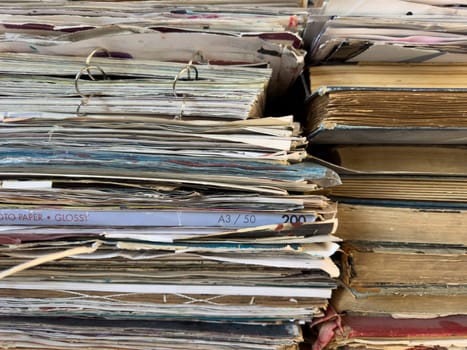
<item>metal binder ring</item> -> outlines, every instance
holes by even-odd
[[[98,66],[84,66],[76,75],[74,81],[75,90],[82,98],[86,98],[92,96],[83,94],[79,88],[79,82],[80,78],[85,71],[89,76],[89,73],[88,73],[90,69],[94,69],[99,70],[102,74],[105,81],[107,78],[107,76],[104,70]]]
[[[189,63],[178,72],[174,79],[172,88],[174,97],[178,97],[176,90],[176,85],[181,75],[185,72],[187,72],[187,74],[188,80],[192,80],[190,72],[192,68],[193,69],[195,73],[195,77],[194,81],[199,79],[198,70],[192,63],[192,60],[190,60]]]
[[[91,61],[94,56],[97,52],[102,52],[106,53],[107,57],[110,58],[112,57],[110,53],[107,49],[100,47],[96,48],[87,56],[85,63],[86,68],[87,67],[86,71],[91,80],[96,80],[92,74],[90,70],[92,66],[91,65]]]
[[[91,96],[84,98],[81,100],[79,105],[77,106],[75,114],[77,115],[75,116],[81,117],[86,115],[85,113],[81,113],[80,110],[82,106],[87,105]]]
[[[174,120],[182,120],[183,115],[185,108],[185,95],[183,95],[183,98],[182,103],[180,109],[180,113],[174,117]]]

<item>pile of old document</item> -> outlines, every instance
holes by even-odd
[[[117,349],[187,349],[246,349],[297,348],[302,338],[299,324],[323,313],[339,272],[330,257],[337,249],[335,205],[322,195],[325,188],[340,183],[336,173],[306,160],[306,141],[292,117],[264,118],[264,102],[272,71],[267,68],[240,67],[105,57],[109,51],[97,47],[87,58],[21,53],[0,54],[0,108],[2,121],[0,129],[0,200],[0,347],[47,349],[82,348]]]

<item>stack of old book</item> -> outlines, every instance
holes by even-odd
[[[342,272],[342,286],[333,296],[333,308],[325,318],[315,348],[336,347],[379,349],[434,348],[464,349],[467,338],[467,281],[465,273],[467,266],[465,221],[467,217],[467,170],[464,165],[467,158],[466,90],[465,20],[459,16],[439,18],[418,16],[415,10],[409,16],[335,17],[324,25],[311,58],[316,63],[334,63],[317,65],[310,68],[311,93],[307,125],[312,153],[340,174],[343,184],[331,190],[330,197],[338,201],[339,222],[338,235],[344,239],[339,262]],[[460,8],[443,8],[447,11],[465,11]]]
[[[120,349],[189,349],[294,349],[302,339],[300,324],[322,315],[340,272],[330,257],[337,249],[335,204],[322,195],[323,189],[341,182],[335,172],[307,160],[306,140],[291,116],[264,118],[264,103],[273,72],[268,68],[240,67],[225,65],[162,62],[154,60],[95,57],[104,48],[95,48],[87,58],[23,53],[1,53],[0,60],[1,151],[0,262],[0,344],[4,347],[47,349],[79,348]]]

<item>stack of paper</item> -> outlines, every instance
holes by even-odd
[[[316,64],[320,63],[365,62],[465,62],[466,46],[465,18],[467,11],[463,3],[447,1],[429,1],[393,0],[382,3],[365,0],[348,1],[336,0],[329,0],[323,10],[320,17],[315,19],[314,33],[314,39],[310,45],[310,61]]]
[[[466,82],[463,73],[467,68],[465,63],[450,64],[446,63],[393,63],[362,63],[360,64],[324,65],[310,68],[312,96],[309,101],[309,113],[307,123],[307,129],[315,143],[338,144],[354,144],[357,137],[360,144],[370,143],[387,144],[406,144],[409,137],[411,144],[461,144],[465,141],[466,127],[464,115],[465,100],[467,95]]]
[[[340,201],[341,226],[339,234],[347,240],[343,245],[342,267],[346,289],[335,295],[335,306],[340,311],[364,312],[375,314],[388,314],[409,317],[433,317],[449,314],[465,313],[465,281],[454,272],[464,268],[465,242],[460,224],[465,214],[465,186],[467,175],[462,165],[465,154],[466,131],[462,126],[462,98],[463,90],[454,87],[458,81],[456,75],[443,74],[458,66],[440,65],[364,65],[358,66],[312,67],[311,72],[318,72],[314,81],[316,91],[324,91],[323,96],[318,93],[312,98],[311,123],[323,128],[310,135],[316,156],[325,159],[321,164],[330,166],[340,173],[343,184],[331,190],[331,197]],[[347,81],[341,80],[337,87],[334,79],[345,79],[346,75],[338,76],[340,70],[346,71],[355,78]],[[392,73],[395,68],[407,73],[400,79]],[[378,79],[371,77],[369,71],[378,71]],[[437,79],[429,78],[435,71],[441,74]],[[396,87],[400,83],[397,98],[392,99]],[[453,103],[440,103],[443,98],[451,99]],[[451,85],[446,88],[439,88],[444,82]],[[444,304],[445,298],[450,298],[451,304]],[[328,75],[330,84],[324,83]],[[334,99],[331,94],[342,95]]]
[[[248,349],[286,349],[293,348],[287,339],[301,339],[301,335],[293,325],[270,324],[266,327],[262,325],[221,323],[217,322],[205,322],[152,320],[111,320],[91,318],[84,320],[80,318],[73,319],[60,317],[35,318],[19,317],[2,318],[0,325],[0,332],[2,340],[2,345],[19,348],[68,349],[75,349],[79,346],[88,348],[111,349],[121,348],[128,349],[147,349],[151,348],[178,349],[192,348],[197,349],[244,349],[246,344]]]
[[[271,96],[281,96],[288,90],[302,71],[306,52],[302,48],[301,32],[305,29],[308,13],[304,3],[296,1],[255,2],[193,1],[183,3],[171,1],[87,1],[56,0],[44,2],[25,1],[0,4],[0,52],[36,53],[52,55],[68,55],[84,57],[96,47],[106,48],[110,56],[178,62],[193,62],[229,65],[270,65],[274,71],[269,91]]]
[[[346,15],[358,17],[359,16],[370,16],[375,15],[379,17],[384,17],[400,15],[412,16],[417,15],[425,15],[429,16],[440,15],[447,15],[451,17],[464,14],[465,12],[463,1],[443,0],[390,0],[377,4],[371,1],[365,0],[358,0],[350,2],[339,0],[324,0],[322,7],[322,12],[329,15]]]
[[[324,348],[393,349],[436,348],[464,349],[467,336],[465,321],[467,300],[465,270],[467,266],[465,233],[467,173],[465,168],[467,131],[465,123],[465,83],[462,72],[466,69],[465,37],[465,8],[448,1],[387,1],[396,10],[405,3],[408,14],[391,16],[391,9],[375,11],[373,16],[361,12],[363,3],[368,4],[368,11],[375,9],[366,1],[348,2],[346,17],[335,17],[326,22],[311,55],[318,65],[310,67],[310,93],[307,129],[312,154],[340,174],[343,184],[330,190],[330,197],[339,202],[339,227],[337,234],[344,239],[340,260],[342,287],[333,296],[331,303],[337,314],[330,313],[315,323],[319,329],[315,350]],[[438,16],[419,16],[421,8],[439,9]],[[329,1],[327,5],[337,4],[344,4],[339,1]],[[453,16],[441,17],[452,12]],[[345,312],[349,317],[340,318]],[[450,3],[453,7],[441,7]],[[447,325],[455,325],[455,331]]]
[[[465,202],[466,170],[461,168],[467,131],[464,122],[464,104],[465,93],[463,77],[457,73],[465,69],[465,64],[382,64],[343,65],[311,67],[313,94],[310,99],[310,112],[308,120],[309,137],[314,144],[326,144],[326,147],[316,147],[315,155],[328,161],[345,177],[344,183],[333,191],[334,196],[359,199],[402,200],[441,202]]]
[[[187,341],[205,349],[234,348],[296,348],[302,338],[298,323],[322,315],[340,272],[329,257],[337,250],[336,205],[322,195],[326,187],[341,183],[336,173],[326,167],[307,161],[306,141],[292,117],[261,118],[271,69],[184,64],[92,57],[87,59],[31,54],[2,54],[2,93],[1,161],[0,252],[0,305],[2,342],[25,348],[58,348],[79,346],[146,349],[149,345],[167,348],[185,348]],[[93,321],[79,322],[83,318]]]
[[[90,114],[120,115],[130,114],[134,119],[136,116],[193,119],[244,119],[261,117],[264,106],[266,90],[271,74],[269,69],[254,69],[235,67],[223,67],[207,65],[198,66],[140,60],[101,59],[90,56],[86,60],[78,58],[68,57],[5,53],[0,55],[0,61],[4,64],[2,78],[5,89],[0,103],[3,113],[3,118],[14,118],[17,113],[29,112],[24,116],[43,117],[42,113],[46,113],[53,118],[56,114],[68,116],[77,114],[81,115]],[[125,122],[130,123],[131,119],[124,118]],[[108,118],[103,120],[111,123]]]

